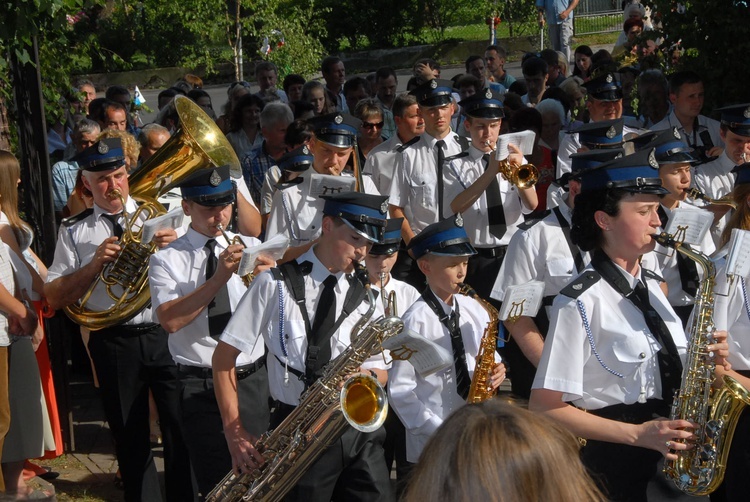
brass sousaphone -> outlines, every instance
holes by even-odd
[[[157,199],[199,169],[210,169],[229,164],[233,179],[242,175],[239,160],[227,139],[212,119],[196,104],[188,98],[178,95],[172,103],[179,118],[179,128],[167,142],[147,161],[129,176],[129,193],[139,204],[138,210],[131,215],[123,212],[123,234],[119,242],[121,250],[115,261],[108,263],[79,301],[64,308],[65,313],[75,322],[92,330],[97,330],[120,324],[134,317],[151,303],[148,282],[148,267],[150,255],[157,249],[155,244],[141,242],[143,216],[149,219],[165,214],[165,208]],[[110,307],[100,310],[88,305],[91,295],[98,288],[104,288],[113,302]],[[115,189],[112,196],[120,199],[124,203],[122,195]]]

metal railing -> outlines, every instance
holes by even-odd
[[[620,5],[622,3],[618,0],[581,0],[576,9],[574,15],[574,31],[576,35],[581,35],[599,33],[620,32],[623,28],[623,15]]]

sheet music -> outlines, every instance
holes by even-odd
[[[390,357],[396,360],[406,360],[413,365],[416,371],[423,377],[444,369],[453,364],[453,359],[452,355],[449,351],[432,341],[427,339],[415,332],[410,330],[404,330],[399,334],[391,337],[383,342],[383,348],[390,350]]]
[[[156,232],[166,229],[175,229],[181,227],[185,215],[181,206],[181,205],[176,208],[163,215],[147,220],[143,225],[142,242],[147,244],[151,242]]]
[[[544,283],[540,281],[531,281],[524,284],[514,285],[507,288],[501,312],[499,318],[504,321],[511,317],[527,316],[532,317],[536,315],[541,305],[544,291]]]
[[[748,231],[734,228],[732,231],[728,247],[729,249],[726,261],[726,275],[739,276],[745,278],[749,278],[750,274],[750,232]]]
[[[505,160],[509,155],[508,144],[511,143],[520,149],[522,154],[526,156],[533,154],[533,149],[535,137],[535,132],[530,130],[529,130],[505,134],[499,136],[495,156],[496,160]]]
[[[703,209],[697,208],[678,208],[673,211],[666,228],[665,231],[684,243],[693,246],[700,246],[703,241],[713,222],[713,213]]]
[[[340,193],[344,193],[353,191],[355,186],[356,178],[349,176],[342,176],[324,175],[316,173],[311,175],[309,195],[316,199],[322,195],[332,195]]]
[[[244,249],[237,272],[237,275],[244,276],[252,272],[255,267],[255,262],[259,255],[263,254],[270,257],[275,261],[279,260],[289,246],[289,238],[282,234],[278,234],[265,242],[256,246]]]

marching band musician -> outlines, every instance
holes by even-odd
[[[504,113],[500,95],[486,88],[481,93],[468,97],[459,103],[466,117],[465,126],[470,135],[471,143],[463,156],[450,161],[445,170],[445,189],[451,212],[461,214],[464,221],[464,227],[477,253],[469,257],[466,279],[482,298],[488,298],[505,256],[508,244],[525,215],[529,214],[536,208],[538,201],[533,183],[524,188],[515,185],[506,179],[498,170],[498,161],[494,155]],[[507,160],[514,165],[521,165],[524,161],[517,149]]]
[[[731,365],[731,370],[727,371],[722,367],[716,366],[718,376],[726,374],[735,379],[746,389],[750,389],[750,310],[748,282],[744,277],[736,276],[729,282],[726,273],[726,260],[722,259],[717,267],[714,321],[717,329],[728,331],[728,341],[730,349],[728,360]],[[750,490],[750,481],[747,474],[750,463],[748,456],[750,449],[750,408],[744,407],[737,424],[730,448],[723,482],[710,497],[712,502],[737,501],[745,500]],[[722,251],[725,251],[733,229],[750,230],[750,163],[745,163],[735,168],[736,179],[731,198],[739,205],[730,218],[722,236]]]
[[[352,153],[361,121],[345,113],[332,113],[310,119],[314,129],[314,137],[310,140],[309,149],[313,159],[312,168],[301,175],[302,182],[277,191],[274,195],[265,236],[269,239],[277,234],[285,234],[290,240],[290,248],[299,247],[297,255],[307,250],[320,235],[321,231],[322,208],[324,201],[310,194],[310,182],[313,173],[326,175],[341,176]],[[364,193],[378,194],[377,189],[369,176],[364,176]],[[288,255],[287,258],[296,256]]]
[[[429,438],[452,412],[466,403],[483,334],[491,319],[486,310],[476,299],[457,293],[465,279],[468,259],[475,251],[464,229],[461,214],[428,226],[411,240],[409,248],[427,279],[427,286],[421,297],[402,317],[405,329],[415,332],[437,343],[453,354],[454,363],[442,370],[426,376],[419,375],[408,361],[393,361],[389,374],[389,402],[406,428],[406,453],[408,462],[416,463]],[[495,364],[488,381],[495,390],[505,378],[505,367],[500,361],[500,356],[494,351]]]
[[[571,238],[580,248],[591,253],[591,263],[580,275],[568,284],[554,300],[548,334],[532,389],[529,408],[546,414],[588,441],[582,452],[584,462],[611,500],[645,500],[648,481],[654,474],[661,454],[675,461],[677,452],[691,447],[674,439],[690,439],[695,425],[685,420],[653,419],[668,416],[674,392],[681,385],[681,373],[687,342],[681,323],[658,285],[658,277],[640,265],[640,256],[654,249],[653,236],[660,224],[657,211],[660,196],[666,194],[657,175],[658,164],[651,149],[608,162],[581,175],[581,194],[576,197],[572,219]],[[719,364],[726,355],[727,343],[717,343],[707,348],[720,355]]]
[[[222,430],[221,416],[214,394],[211,360],[218,338],[247,288],[236,272],[244,248],[260,244],[258,239],[241,236],[242,243],[234,243],[235,234],[223,230],[229,223],[236,198],[236,190],[229,173],[229,165],[210,170],[199,170],[180,184],[183,211],[192,218],[190,227],[184,235],[151,257],[149,271],[152,306],[160,323],[169,334],[168,346],[177,367],[182,389],[180,400],[185,437],[200,493],[207,495],[233,466]],[[258,436],[269,428],[269,398],[265,351],[263,345],[258,345],[252,353],[242,354],[238,357],[235,376],[242,421],[246,430]],[[272,261],[261,258],[266,268],[272,267]]]
[[[164,444],[167,500],[182,501],[194,499],[189,459],[183,437],[179,408],[179,383],[176,366],[169,352],[166,331],[153,321],[151,308],[147,308],[122,324],[92,332],[88,346],[99,380],[106,417],[115,440],[116,452],[127,501],[146,501],[161,500],[161,492],[150,445],[148,393],[150,389],[157,405]],[[139,208],[137,202],[129,197],[129,187],[122,145],[118,137],[101,140],[80,153],[77,158],[84,185],[93,195],[94,206],[64,221],[60,229],[53,263],[49,270],[44,292],[52,308],[59,309],[75,303],[84,295],[106,265],[119,257],[121,247],[118,243],[124,226],[144,223],[123,220],[122,211],[132,214]],[[87,303],[87,307],[105,310],[115,304],[99,282]],[[173,228],[157,231],[153,240],[162,248],[178,238]],[[115,189],[121,194],[125,207],[114,194]]]
[[[261,465],[264,459],[254,447],[256,438],[243,428],[239,420],[237,397],[232,378],[237,358],[242,352],[251,353],[265,342],[268,349],[267,361],[271,396],[276,402],[270,425],[274,429],[298,406],[302,392],[321,375],[324,365],[349,347],[351,330],[367,310],[366,292],[362,282],[352,275],[356,264],[364,259],[372,245],[382,239],[386,223],[387,197],[352,192],[324,197],[321,235],[313,247],[298,258],[268,272],[261,273],[241,301],[220,339],[213,357],[214,383],[235,472],[248,472]],[[288,495],[286,500],[321,501],[342,500],[388,501],[393,499],[388,470],[383,459],[384,429],[367,434],[349,427],[345,434],[323,453]],[[384,385],[388,379],[383,358],[379,354],[362,364],[361,371],[377,378]]]
[[[691,185],[691,171],[694,165],[700,162],[693,154],[693,148],[686,146],[686,141],[675,127],[658,133],[644,148],[655,148],[655,157],[659,165],[659,176],[662,181],[662,187],[668,191],[661,200],[658,210],[662,231],[666,230],[669,219],[676,208],[687,209],[696,207],[686,201],[687,193]],[[695,302],[695,295],[700,284],[702,272],[693,261],[686,258],[680,253],[657,244],[653,255],[659,263],[661,274],[667,286],[669,302],[686,327]],[[709,256],[716,250],[711,236],[708,232],[700,245],[691,247]]]
[[[545,284],[544,295],[539,313],[534,317],[523,315],[513,322],[507,320],[503,323],[511,336],[506,346],[505,356],[512,372],[511,381],[512,392],[520,397],[528,398],[542,351],[549,324],[548,312],[555,297],[568,282],[588,265],[590,258],[588,253],[580,250],[570,239],[571,219],[576,197],[580,191],[580,173],[614,159],[622,157],[624,153],[622,149],[608,149],[584,152],[571,155],[571,173],[566,174],[557,184],[568,189],[561,200],[544,219],[531,221],[519,226],[519,231],[513,236],[508,247],[507,258],[501,267],[491,294],[494,299],[503,302],[508,287],[525,284],[531,281],[540,281]]]

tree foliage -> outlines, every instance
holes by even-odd
[[[679,47],[681,55],[675,69],[692,69],[703,77],[706,93],[706,108],[710,109],[727,104],[740,103],[749,101],[745,78],[750,74],[750,60],[747,56],[750,52],[750,40],[747,29],[750,24],[750,7],[745,0],[728,0],[708,3],[696,0],[683,0],[679,4],[673,0],[656,0],[656,5],[663,27],[664,41],[661,48],[671,53],[670,48]]]

